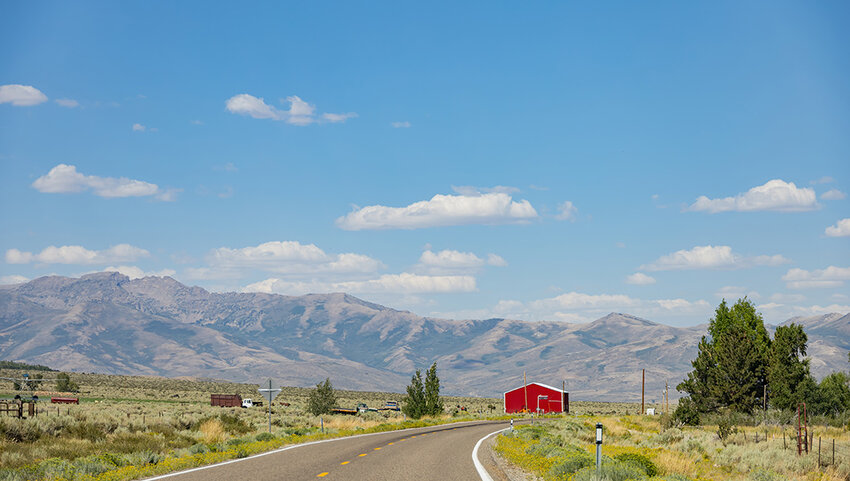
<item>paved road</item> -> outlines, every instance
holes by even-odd
[[[467,481],[480,479],[472,459],[473,448],[478,440],[491,433],[509,426],[506,422],[481,421],[399,431],[340,439],[297,447],[221,465],[155,478],[173,481],[312,480],[319,478],[329,480],[419,481],[431,479]],[[492,469],[492,464],[484,453],[479,452],[479,458],[487,469]]]

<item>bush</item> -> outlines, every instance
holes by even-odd
[[[259,434],[254,438],[258,441],[269,441],[275,439],[275,437],[272,433],[266,432],[264,432]]]
[[[336,395],[328,377],[324,382],[317,384],[315,389],[310,392],[308,399],[308,411],[314,415],[320,415],[330,413],[337,401],[336,399]]]
[[[645,480],[647,477],[641,468],[633,464],[615,460],[607,457],[603,459],[598,478],[595,465],[583,468],[576,472],[573,481],[616,481],[639,480]]]
[[[680,399],[679,404],[675,410],[673,416],[677,422],[685,425],[696,426],[700,425],[700,413],[695,403],[689,398],[685,397]]]
[[[724,446],[726,445],[727,440],[729,436],[738,432],[737,428],[734,423],[732,417],[727,415],[728,416],[723,416],[718,419],[718,427],[717,434]]]
[[[583,468],[590,467],[594,467],[595,474],[595,457],[587,452],[574,452],[567,456],[561,461],[553,465],[549,471],[549,476],[559,480],[562,479],[569,479],[570,476]]]
[[[622,453],[613,457],[614,459],[628,463],[631,463],[639,467],[649,476],[655,476],[658,472],[658,467],[647,457],[637,453]]]

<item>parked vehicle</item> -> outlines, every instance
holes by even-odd
[[[381,410],[385,410],[400,411],[400,409],[399,405],[397,401],[385,401],[384,406],[378,409]]]
[[[242,400],[241,407],[244,408],[250,408],[254,406],[253,402],[251,398],[246,398]]]

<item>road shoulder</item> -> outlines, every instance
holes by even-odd
[[[482,447],[479,451],[479,460],[487,470],[494,481],[540,481],[540,478],[525,472],[518,467],[511,464],[495,451],[496,438],[501,434],[489,437],[482,443]]]

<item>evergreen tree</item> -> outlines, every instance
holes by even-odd
[[[412,377],[410,385],[407,386],[407,395],[404,400],[403,411],[407,416],[413,419],[418,419],[425,415],[426,404],[424,388],[422,378],[421,370],[417,369]]]
[[[335,392],[328,377],[324,382],[319,383],[314,390],[309,393],[308,400],[308,411],[314,415],[329,414],[337,402]]]
[[[708,412],[723,406],[750,413],[760,402],[767,380],[767,368],[771,342],[761,316],[756,310],[754,304],[745,297],[739,300],[730,308],[724,299],[717,308],[708,328],[709,337],[704,336],[699,344],[697,357],[692,363],[694,370],[689,373],[687,379],[677,386],[678,390],[689,394],[694,408],[700,412]]]
[[[440,390],[440,381],[437,375],[437,367],[435,361],[426,373],[424,389],[425,407],[424,411],[426,415],[435,416],[443,413],[444,406],[439,394]]]
[[[798,403],[805,400],[805,393],[800,389],[806,378],[810,377],[809,360],[802,358],[806,355],[807,343],[807,336],[801,325],[793,324],[777,327],[770,351],[768,373],[770,400],[770,405],[780,409],[795,409]]]

